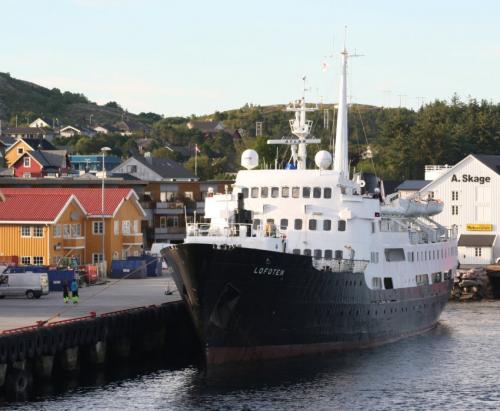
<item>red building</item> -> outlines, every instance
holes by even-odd
[[[36,151],[26,152],[16,160],[12,166],[14,170],[14,176],[28,178],[34,177],[59,176],[67,172],[68,166],[67,154],[66,150],[34,150]]]

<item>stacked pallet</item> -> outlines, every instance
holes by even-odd
[[[485,298],[493,298],[493,294],[490,282],[486,270],[480,266],[472,269],[462,270],[457,270],[451,295],[451,298],[460,301],[476,301]]]

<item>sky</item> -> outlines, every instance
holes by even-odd
[[[306,75],[308,101],[331,103],[337,100],[341,50],[346,36],[346,49],[364,56],[350,60],[348,85],[351,102],[396,107],[400,105],[415,108],[422,103],[440,99],[449,100],[455,93],[465,101],[470,97],[496,102],[500,101],[500,2],[491,0],[421,0],[417,1],[295,0],[211,0],[0,0],[0,71],[48,87],[82,93],[99,104],[116,101],[131,112],[155,112],[167,116],[201,114],[238,108],[248,103],[257,105],[284,104],[301,96],[303,86],[301,78]],[[328,64],[328,70],[322,71],[322,63]]]

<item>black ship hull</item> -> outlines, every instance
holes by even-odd
[[[173,276],[180,293],[186,303],[204,347],[207,364],[217,364],[293,356],[374,346],[426,331],[435,325],[448,299],[452,284],[452,279],[431,285],[398,289],[372,290],[368,287],[361,272],[331,272],[314,269],[310,257],[261,250],[238,248],[217,248],[209,244],[188,243],[164,250],[164,257],[173,269]]]

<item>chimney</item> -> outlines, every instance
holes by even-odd
[[[152,164],[152,160],[151,151],[150,153],[149,151],[144,153],[144,157],[149,164]]]

